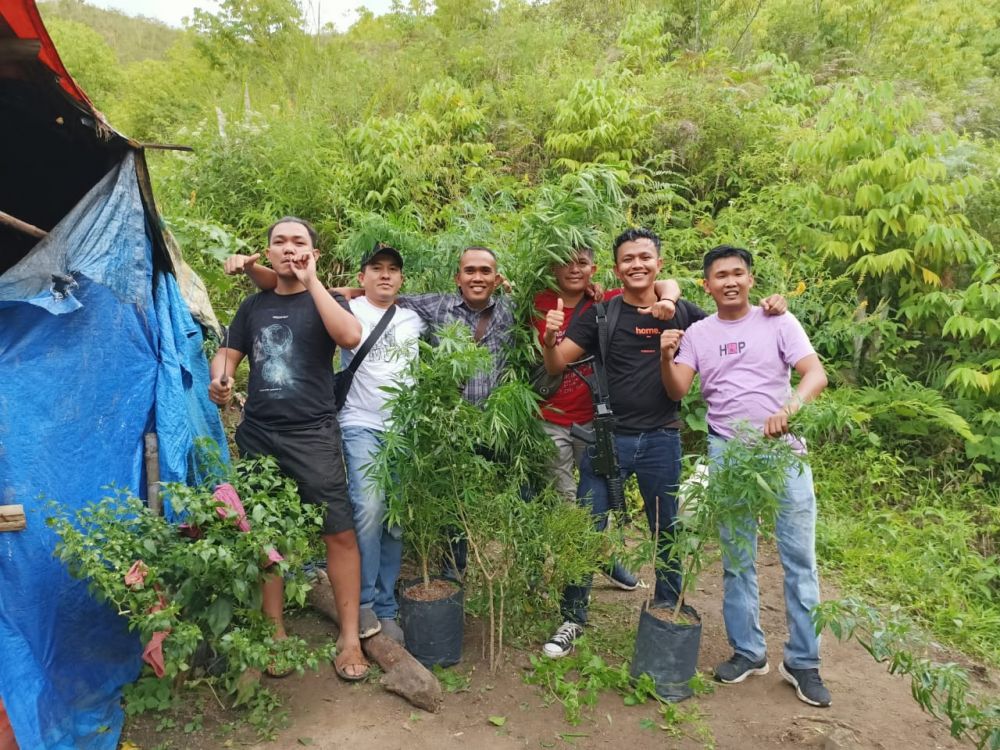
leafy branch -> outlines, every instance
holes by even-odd
[[[813,613],[817,633],[827,628],[841,641],[855,639],[878,663],[888,663],[889,673],[910,676],[912,696],[922,708],[933,716],[948,719],[951,735],[956,738],[970,738],[979,750],[997,750],[1000,746],[1000,705],[981,698],[972,692],[966,671],[954,663],[938,663],[914,652],[924,649],[913,623],[893,607],[888,618],[874,607],[853,597],[837,601],[822,602]]]

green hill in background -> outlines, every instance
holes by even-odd
[[[70,21],[84,25],[97,32],[114,52],[121,64],[148,59],[162,59],[169,48],[183,33],[157,20],[142,16],[132,17],[118,11],[101,9],[79,0],[52,0],[37,4],[46,24],[50,24],[52,20]]]

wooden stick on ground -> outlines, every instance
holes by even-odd
[[[0,532],[7,531],[18,531],[26,528],[26,518],[23,505],[17,504],[13,505],[0,505]]]
[[[443,692],[438,679],[398,643],[384,634],[380,633],[362,641],[362,647],[367,657],[377,663],[384,672],[380,682],[385,689],[401,696],[415,706],[432,713],[439,710]],[[325,571],[316,570],[314,584],[308,594],[308,603],[339,626],[334,596]]]
[[[40,239],[45,237],[48,233],[38,227],[23,221],[7,213],[0,211],[0,223],[4,224],[25,234]]]

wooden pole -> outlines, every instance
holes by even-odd
[[[0,505],[0,532],[21,530],[26,528],[26,518],[23,505],[17,504],[12,505]]]
[[[161,498],[159,494],[159,477],[158,438],[155,432],[144,434],[145,458],[145,464],[147,479],[147,506],[154,515],[161,516],[163,511]]]
[[[384,634],[380,633],[361,641],[366,656],[376,662],[384,672],[379,682],[386,690],[398,694],[417,707],[433,713],[439,710],[442,699],[442,690],[439,680],[398,643]],[[334,595],[325,571],[316,570],[314,584],[306,597],[310,605],[339,625]]]
[[[4,212],[0,211],[0,224],[3,224],[30,236],[40,239],[46,237],[48,233],[44,230]]]

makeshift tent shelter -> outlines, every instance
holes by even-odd
[[[122,727],[121,688],[139,673],[141,648],[136,636],[127,632],[124,619],[90,597],[83,582],[73,580],[51,554],[57,540],[44,521],[49,500],[71,511],[104,497],[110,484],[145,496],[144,435],[155,432],[159,438],[159,479],[184,482],[194,478],[194,438],[207,435],[226,445],[217,411],[207,399],[208,367],[202,348],[202,325],[216,326],[204,289],[165,236],[155,209],[142,146],[111,129],[65,70],[31,0],[0,0],[0,213],[0,273],[0,505],[23,504],[27,524],[21,531],[0,531],[0,695],[20,748],[114,749]]]

